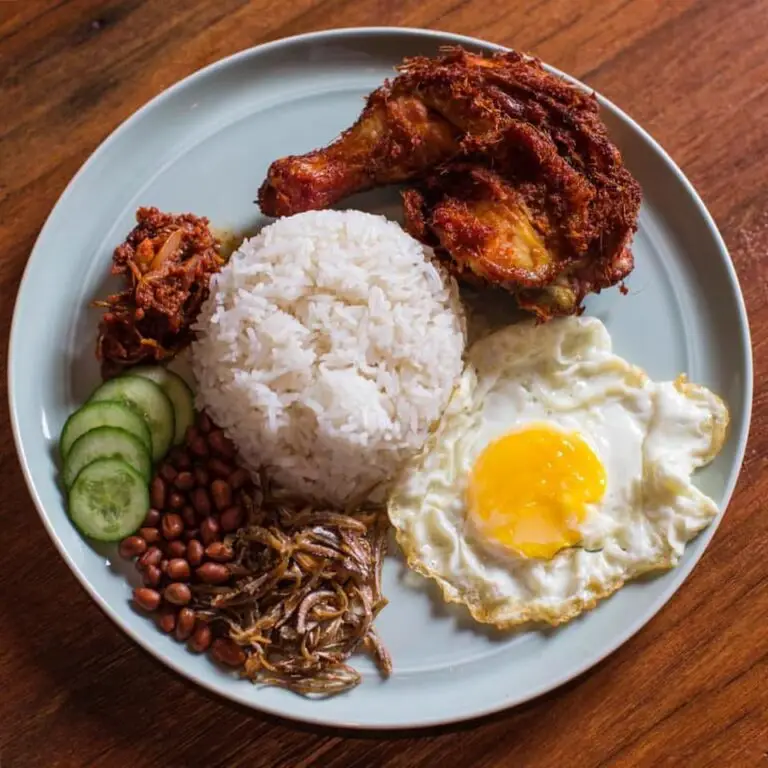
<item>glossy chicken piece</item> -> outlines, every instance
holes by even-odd
[[[478,166],[453,165],[437,174],[426,178],[419,187],[404,190],[403,199],[406,228],[413,236],[434,248],[446,267],[458,278],[466,282],[495,285],[515,293],[519,305],[542,319],[576,313],[587,294],[618,283],[630,273],[633,267],[632,255],[628,248],[601,258],[572,259],[568,243],[545,208],[536,209],[534,201],[525,199],[535,188],[516,188],[495,171]]]
[[[328,148],[274,162],[258,196],[263,211],[269,215],[284,215],[330,206],[354,191],[395,182],[412,182],[403,194],[407,227],[413,235],[436,248],[436,252],[461,278],[501,287],[513,293],[521,306],[542,318],[578,312],[585,295],[621,281],[633,268],[628,246],[636,225],[641,195],[639,185],[624,166],[618,149],[610,142],[595,96],[546,71],[537,60],[511,51],[485,58],[454,47],[435,59],[420,57],[406,60],[398,69],[400,75],[373,93],[357,123]]]
[[[376,186],[410,180],[458,152],[457,131],[450,123],[429,111],[421,100],[408,93],[393,97],[385,86],[370,96],[366,107],[358,121],[329,147],[300,156],[289,156],[276,161],[270,166],[268,178],[259,191],[259,203],[264,213],[273,216],[291,215],[302,211],[326,208],[350,194]]]
[[[558,273],[561,259],[555,239],[548,242],[543,233],[551,231],[553,225],[540,215],[537,222],[523,195],[492,170],[473,166],[455,165],[448,171],[428,178],[419,190],[410,189],[403,192],[406,227],[417,238],[450,255],[450,266],[459,277],[474,278],[500,285],[545,285]]]

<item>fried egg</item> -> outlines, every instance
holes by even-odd
[[[608,332],[598,319],[568,317],[537,326],[528,323],[504,328],[475,343],[469,351],[467,365],[439,425],[421,453],[406,465],[389,499],[388,512],[409,567],[439,583],[445,600],[465,604],[476,620],[505,628],[533,620],[555,625],[572,619],[641,574],[676,566],[687,542],[717,517],[718,506],[692,483],[692,472],[714,459],[725,439],[729,411],[719,397],[681,376],[674,382],[655,383],[640,369],[614,354]]]

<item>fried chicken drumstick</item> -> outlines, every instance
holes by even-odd
[[[349,194],[385,184],[411,182],[403,193],[406,227],[414,236],[431,246],[457,276],[479,283],[500,286],[514,294],[520,306],[542,318],[579,312],[585,295],[620,282],[634,267],[628,245],[635,230],[641,195],[639,185],[623,164],[620,153],[608,137],[595,96],[546,71],[538,60],[513,52],[484,57],[451,47],[434,59],[419,57],[404,60],[397,77],[372,93],[358,121],[327,148],[274,161],[258,195],[263,213],[276,217],[331,206]]]

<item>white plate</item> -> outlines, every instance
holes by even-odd
[[[43,230],[30,259],[16,304],[9,357],[9,389],[15,439],[30,491],[55,545],[92,597],[120,627],[163,662],[207,688],[253,708],[318,723],[375,728],[412,727],[462,720],[523,702],[573,678],[616,649],[656,613],[685,579],[714,533],[715,523],[689,546],[679,568],[654,580],[628,586],[588,615],[557,631],[505,634],[485,630],[437,600],[424,581],[407,574],[395,557],[386,563],[383,587],[391,602],[376,624],[395,661],[392,679],[381,682],[369,661],[359,660],[365,683],[345,696],[313,702],[279,690],[255,687],[219,671],[204,658],[193,656],[131,609],[128,596],[136,573],[117,558],[113,548],[92,548],[69,524],[56,481],[55,447],[64,418],[82,403],[99,378],[93,355],[97,314],[86,306],[104,293],[111,252],[133,225],[135,208],[141,204],[208,216],[216,226],[237,230],[252,229],[262,223],[254,198],[271,160],[289,153],[300,153],[328,142],[359,115],[363,95],[378,86],[405,55],[433,54],[441,44],[455,43],[490,52],[495,46],[475,40],[419,30],[367,29],[323,32],[268,44],[223,60],[176,85],[135,114],[94,153],[63,194]],[[716,462],[697,477],[701,487],[726,509],[744,453],[752,398],[751,352],[745,311],[736,276],[722,240],[696,192],[660,147],[626,115],[604,100],[604,117],[645,194],[634,250],[637,266],[629,281],[630,295],[622,298],[615,289],[589,300],[587,310],[607,323],[618,353],[643,367],[655,379],[671,379],[682,371],[721,394],[730,406],[734,425],[728,443]],[[359,196],[351,205],[400,217],[398,197],[393,190]]]

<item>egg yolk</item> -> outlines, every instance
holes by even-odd
[[[576,433],[567,433],[546,425],[533,425],[519,431],[509,433],[489,444],[477,459],[471,474],[468,491],[469,514],[479,534],[522,556],[549,559],[562,549],[577,544],[580,540],[579,525],[587,515],[587,505],[599,502],[605,493],[606,477],[604,467],[590,446]]]

